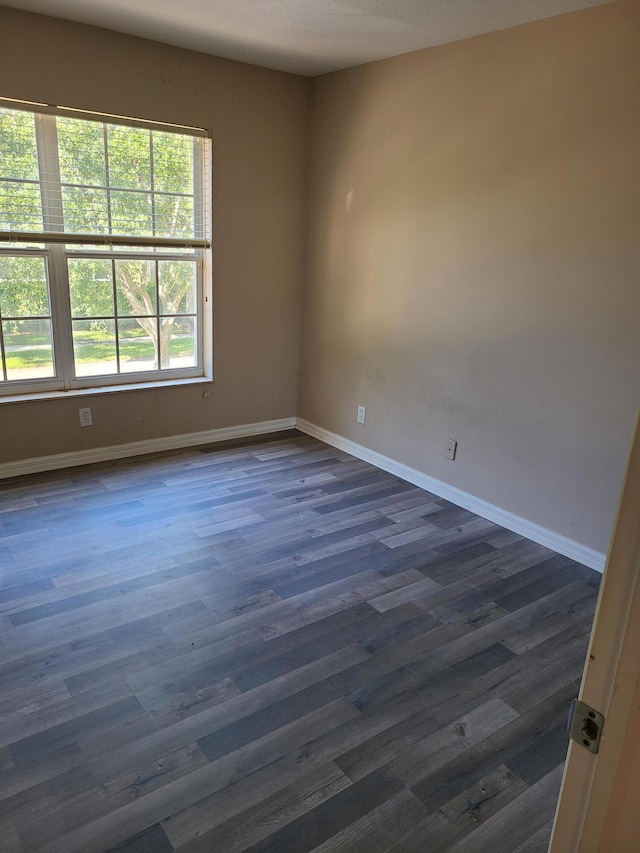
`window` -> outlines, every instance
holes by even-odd
[[[29,107],[0,99],[0,395],[193,378],[207,375],[210,331],[209,260],[210,234],[210,140],[204,131],[61,109]]]

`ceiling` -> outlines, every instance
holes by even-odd
[[[95,25],[191,49],[284,71],[312,76],[565,13],[614,1],[610,0],[10,0],[4,5],[61,18]]]

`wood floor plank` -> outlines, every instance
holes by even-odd
[[[154,825],[109,849],[106,853],[173,853],[174,849],[159,823]]]
[[[481,741],[517,717],[517,712],[499,699],[493,699],[489,702],[459,719],[446,728],[419,743],[415,743],[403,753],[389,762],[389,768],[410,787],[418,783],[425,776],[425,767],[432,771],[454,759],[460,754]]]
[[[394,842],[401,838],[413,827],[425,819],[426,813],[424,806],[408,789],[404,788],[396,794],[313,849],[313,853],[343,853],[348,850],[352,853],[386,853]]]
[[[0,849],[20,853],[141,853],[235,851],[298,853],[487,853],[542,853],[548,839],[567,744],[565,722],[569,702],[577,692],[600,580],[596,573],[347,454],[294,431],[0,481]]]
[[[391,849],[397,853],[422,853],[426,841],[429,853],[444,853],[475,830],[479,826],[527,789],[526,784],[516,776],[503,767],[498,767],[424,819],[398,839]],[[499,845],[502,840],[497,839]]]
[[[251,845],[257,845],[264,839],[287,826],[319,805],[349,787],[352,783],[334,764],[330,763],[265,796],[265,789],[260,790],[254,803],[248,799],[246,785],[243,790],[242,809],[233,815],[233,804],[228,797],[209,798],[173,817],[164,824],[166,833],[177,849],[181,849],[188,853],[205,853],[212,850],[223,850],[227,853],[244,850]],[[240,801],[235,799],[236,810]],[[225,811],[221,808],[224,801]]]
[[[5,800],[31,788],[47,781],[60,774],[79,766],[84,765],[85,761],[84,756],[77,743],[73,742],[69,745],[48,753],[18,767],[11,761],[11,767],[7,764],[0,772],[0,800]]]
[[[102,730],[108,729],[122,720],[128,720],[140,715],[143,709],[135,696],[131,695],[88,712],[65,722],[56,724],[46,729],[12,742],[10,746],[11,755],[17,767],[77,741],[81,738],[90,736]]]
[[[563,767],[560,766],[511,801],[485,822],[450,848],[450,853],[484,853],[495,843],[492,839],[501,838],[500,842],[505,850],[514,850],[534,832],[538,831],[542,825],[548,824],[547,815],[555,806],[561,782]]]
[[[494,815],[505,805],[521,794],[527,787],[527,783],[503,765],[491,772],[441,808],[440,812],[454,829],[455,836],[461,838]]]
[[[0,819],[0,849],[5,853],[24,853],[24,849],[21,843],[17,829],[9,819]]]
[[[246,848],[247,853],[258,853],[267,849],[272,853],[289,853],[294,850],[304,853],[312,850],[320,844],[392,797],[402,789],[402,784],[387,769],[382,769],[346,788],[332,797],[269,836],[264,843],[260,842]]]
[[[52,853],[58,849],[82,850],[91,843],[91,839],[99,838],[112,846],[123,838],[134,835],[178,809],[184,808],[283,758],[291,749],[295,751],[308,735],[309,730],[322,732],[333,729],[358,714],[346,700],[338,700],[266,736],[251,744],[193,771],[189,776],[178,779],[119,808],[115,811],[72,831],[54,843],[44,845],[43,849]],[[318,759],[318,764],[325,761]]]
[[[578,686],[575,682],[566,686],[558,693],[534,705],[475,746],[458,755],[453,761],[441,768],[428,768],[425,777],[412,789],[431,811],[435,811],[483,778],[488,773],[501,766],[555,729],[558,725],[566,720],[566,709]],[[566,749],[566,741],[557,755],[562,763]]]
[[[181,714],[168,716],[168,721],[161,720],[158,726],[150,725],[147,717],[140,717],[140,727],[127,723],[106,733],[92,736],[81,743],[91,765],[95,772],[106,779],[112,778],[114,774],[141,761],[149,761],[172,750],[206,736],[213,731],[234,721],[248,716],[282,698],[295,693],[309,685],[328,677],[368,655],[359,646],[352,646],[347,650],[340,651],[230,699],[211,708],[207,707],[195,714],[186,717]],[[348,708],[344,707],[344,713],[349,714]]]

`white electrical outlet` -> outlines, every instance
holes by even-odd
[[[362,406],[358,406],[357,411],[357,423],[361,424],[365,424],[366,407]]]
[[[85,427],[92,426],[92,413],[90,407],[88,407],[79,409],[79,413],[80,423],[81,427]]]
[[[454,461],[455,459],[457,448],[457,441],[453,439],[447,439],[446,447],[444,455],[448,460]]]

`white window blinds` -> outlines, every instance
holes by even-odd
[[[207,173],[209,139],[204,131],[138,122],[117,117],[80,114],[69,110],[49,109],[38,112],[15,107],[13,103],[0,101],[0,242],[50,243],[199,248],[210,246],[207,230],[210,177]]]

